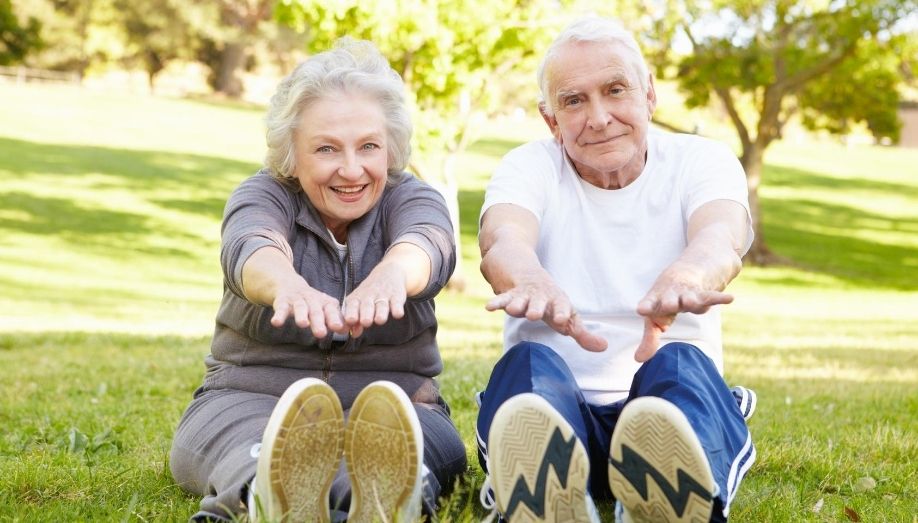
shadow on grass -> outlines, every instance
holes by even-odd
[[[220,221],[225,201],[237,183],[255,171],[257,165],[214,157],[158,151],[144,151],[60,144],[45,144],[0,137],[0,187],[7,183],[17,188],[0,193],[0,209],[8,211],[0,215],[0,231],[18,232],[39,236],[55,236],[80,247],[110,249],[128,248],[132,251],[163,255],[187,255],[184,248],[146,242],[149,237],[168,237],[170,242],[184,239],[189,246],[202,241],[199,231],[184,226],[174,215],[178,213]],[[117,207],[125,192],[150,205],[136,210]],[[80,199],[80,192],[92,194],[92,198]]]
[[[803,199],[764,199],[765,234],[769,245],[778,253],[805,269],[832,276],[855,286],[904,290],[918,290],[918,249],[905,245],[897,245],[879,241],[873,241],[860,237],[864,232],[910,234],[918,233],[918,220],[894,218],[839,204]],[[781,282],[788,285],[807,285],[806,281],[789,279]]]
[[[766,185],[801,188],[835,189],[842,192],[852,191],[873,191],[881,193],[896,194],[918,199],[918,185],[910,185],[893,183],[885,181],[862,178],[841,178],[829,176],[814,172],[783,166],[767,165],[764,179]]]

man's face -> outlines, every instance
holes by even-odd
[[[554,110],[551,116],[543,109],[543,115],[553,134],[563,146],[581,177],[595,185],[606,188],[621,188],[637,178],[644,166],[649,120],[655,106],[655,94],[652,81],[648,76],[646,89],[642,88],[634,62],[634,53],[620,43],[608,42],[571,42],[561,47],[548,65],[548,98],[545,103]]]

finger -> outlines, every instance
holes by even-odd
[[[328,301],[322,308],[324,313],[325,323],[327,328],[335,332],[346,332],[346,326],[338,303],[333,301]]]
[[[529,296],[514,296],[504,308],[505,311],[512,316],[519,318],[524,317],[526,311],[528,307],[529,300]]]
[[[645,317],[644,322],[644,330],[641,342],[636,350],[634,357],[636,361],[643,363],[650,359],[655,353],[659,347],[660,340],[660,336],[662,332],[661,328],[649,317]]]
[[[400,296],[398,297],[394,297],[390,299],[390,314],[392,318],[396,319],[400,319],[404,317],[404,310],[405,298]]]
[[[508,303],[511,301],[512,297],[509,293],[503,293],[494,297],[486,303],[485,308],[489,311],[493,311],[505,309]]]
[[[562,325],[568,323],[576,313],[573,309],[569,301],[565,300],[557,299],[551,303],[552,315],[552,322],[558,325]]]
[[[528,305],[524,312],[525,318],[531,321],[536,321],[541,319],[545,316],[547,304],[547,302],[544,298],[538,297],[528,299]]]
[[[383,298],[379,298],[373,301],[375,308],[375,313],[372,321],[377,325],[383,325],[389,319],[390,309],[389,300]]]
[[[572,321],[571,334],[572,338],[583,348],[592,352],[602,352],[608,347],[608,343],[603,337],[596,335],[589,331],[579,317],[575,315]]]
[[[309,311],[309,321],[311,325],[311,331],[316,338],[324,338],[328,333],[326,325],[325,314],[322,307],[312,307]]]
[[[703,291],[698,294],[698,299],[700,303],[709,308],[710,306],[717,305],[723,305],[732,303],[734,300],[734,295],[717,291]]]
[[[359,324],[364,328],[370,327],[373,324],[374,320],[376,305],[370,298],[360,300],[359,311]]]
[[[343,314],[343,319],[346,325],[352,327],[358,323],[360,310],[359,309],[360,301],[353,298],[348,298],[345,302]]]
[[[348,332],[351,337],[356,338],[361,336],[364,330],[364,329],[360,324],[356,324],[356,325],[350,327]]]
[[[673,289],[669,289],[664,292],[660,298],[659,305],[653,315],[654,316],[660,315],[673,314],[681,311],[681,295]]]
[[[652,296],[648,294],[638,303],[637,310],[638,314],[645,316],[651,315],[655,313],[659,305],[659,298],[655,295]]]
[[[290,312],[290,305],[285,301],[274,304],[274,314],[270,321],[273,327],[281,327],[286,321],[289,316]]]
[[[310,308],[304,299],[298,299],[293,302],[293,314],[296,325],[301,328],[306,328],[310,326],[309,312]]]

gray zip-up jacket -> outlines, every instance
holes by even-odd
[[[436,385],[432,378],[441,372],[442,364],[435,336],[437,329],[433,298],[446,283],[455,266],[455,244],[450,218],[443,198],[436,190],[406,173],[385,188],[379,202],[369,212],[349,225],[347,238],[348,254],[343,263],[326,227],[302,190],[292,188],[262,170],[242,183],[228,199],[223,218],[221,260],[224,277],[224,295],[218,314],[203,390],[227,388],[280,395],[292,382],[303,377],[317,377],[329,383],[338,393],[346,409],[364,385],[381,378],[400,384],[414,401],[437,402]],[[261,247],[272,246],[284,252],[311,287],[341,300],[365,279],[390,247],[404,241],[419,246],[428,254],[432,266],[430,282],[420,294],[407,300],[404,318],[366,328],[360,337],[337,342],[332,335],[317,340],[308,328],[297,327],[291,318],[280,328],[270,325],[273,308],[254,304],[243,298],[242,267],[249,256]]]

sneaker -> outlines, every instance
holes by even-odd
[[[610,488],[621,507],[616,510],[618,520],[628,523],[673,522],[709,523],[711,516],[717,487],[704,451],[695,433],[684,414],[672,403],[657,397],[640,397],[629,402],[623,410],[612,435],[609,464]]]
[[[345,430],[345,461],[350,479],[352,492],[348,516],[348,522],[359,523],[382,521],[415,521],[421,517],[421,503],[423,438],[417,415],[411,402],[403,390],[391,382],[377,381],[366,386],[354,401]]]
[[[284,392],[273,411],[265,429],[258,457],[255,490],[256,515],[263,521],[329,521],[329,493],[332,482],[340,465],[344,444],[344,418],[340,401],[332,388],[324,382],[313,378],[305,378],[294,383]]]
[[[492,489],[496,508],[504,520],[515,522],[599,522],[599,517],[588,491],[588,481],[590,468],[588,454],[569,424],[544,398],[532,393],[525,393],[510,398],[500,406],[493,418],[488,437],[488,485]]]
[[[731,388],[731,393],[737,402],[737,404],[743,416],[744,420],[748,422],[754,413],[757,405],[757,395],[753,390],[740,386],[735,386]]]

